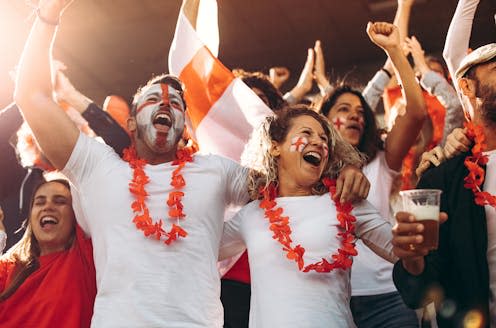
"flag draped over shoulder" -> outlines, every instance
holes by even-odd
[[[265,117],[274,114],[256,94],[219,61],[216,57],[218,49],[217,4],[215,0],[209,0],[208,6],[200,5],[196,31],[181,8],[174,37],[169,54],[169,69],[170,73],[178,76],[185,85],[185,97],[187,105],[188,122],[201,151],[225,156],[239,162],[245,144],[249,138],[252,131],[263,121]]]

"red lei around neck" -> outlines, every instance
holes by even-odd
[[[145,188],[150,180],[143,168],[147,163],[146,161],[137,157],[136,149],[132,146],[124,151],[123,159],[128,162],[133,171],[133,177],[129,185],[129,190],[136,200],[131,204],[131,208],[135,215],[133,221],[137,229],[142,231],[145,236],[159,240],[163,240],[166,245],[169,245],[180,237],[185,238],[187,233],[179,224],[179,219],[184,219],[186,215],[183,211],[183,205],[181,201],[184,194],[181,190],[186,184],[181,172],[182,168],[189,162],[193,160],[192,156],[193,150],[186,148],[177,151],[176,158],[171,165],[178,167],[172,173],[170,185],[174,187],[174,190],[170,192],[166,203],[169,209],[168,214],[170,220],[175,220],[177,224],[173,223],[171,228],[168,232],[163,229],[163,223],[162,218],[155,223],[150,216],[149,210],[146,204],[146,199],[148,195]]]
[[[471,190],[474,194],[475,198],[475,203],[480,206],[489,205],[496,208],[496,197],[487,192],[481,190],[481,186],[484,182],[485,172],[483,166],[487,164],[489,159],[487,155],[482,153],[488,148],[485,142],[485,136],[482,127],[476,125],[472,122],[466,122],[465,125],[467,129],[467,136],[475,142],[475,143],[472,149],[472,155],[466,157],[464,164],[469,171],[469,173],[464,180],[464,187]]]
[[[356,218],[351,213],[353,208],[350,202],[342,204],[338,201],[336,202],[337,218],[339,222],[337,236],[341,241],[341,246],[336,253],[331,254],[332,261],[330,262],[323,258],[322,261],[305,266],[303,257],[305,250],[301,245],[292,246],[291,231],[289,217],[285,216],[281,216],[283,212],[282,208],[277,206],[275,199],[278,193],[273,185],[260,191],[263,196],[263,200],[260,203],[259,207],[265,210],[265,216],[270,222],[270,229],[273,233],[272,239],[275,239],[282,245],[288,259],[296,262],[299,270],[304,272],[315,271],[321,273],[329,272],[335,269],[349,269],[352,265],[352,257],[358,255],[355,246],[355,238],[354,234]],[[324,178],[323,183],[329,190],[331,198],[336,194],[336,181],[328,178]]]

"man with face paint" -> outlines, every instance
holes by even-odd
[[[246,170],[232,161],[213,155],[195,155],[193,159],[178,156],[178,143],[183,133],[186,107],[182,95],[182,85],[174,76],[166,75],[155,78],[137,92],[128,125],[134,147],[125,157],[129,163],[120,159],[110,147],[92,140],[79,132],[51,97],[50,66],[50,49],[61,13],[71,1],[59,0],[42,0],[21,61],[15,98],[49,160],[69,178],[75,189],[73,198],[80,225],[93,241],[98,294],[96,298],[92,326],[99,327],[223,327],[223,313],[220,298],[220,284],[217,266],[218,249],[223,227],[223,216],[226,204],[244,205],[249,199],[246,189]]]
[[[182,89],[180,81],[174,77],[169,75],[161,75],[150,80],[147,85],[136,94],[133,101],[133,106],[131,114],[131,128],[136,130],[136,146],[138,151],[151,151],[157,153],[175,156],[176,146],[182,136],[185,122],[185,111],[186,107],[182,95]]]

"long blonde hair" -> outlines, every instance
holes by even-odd
[[[332,179],[336,178],[344,166],[351,165],[362,167],[365,161],[363,157],[350,144],[343,140],[339,134],[328,122],[326,118],[308,107],[303,105],[290,106],[279,112],[277,116],[267,117],[260,127],[254,132],[246,147],[241,160],[243,165],[250,167],[248,179],[248,187],[251,199],[261,199],[260,190],[269,186],[269,185],[278,186],[278,179],[277,158],[271,155],[272,141],[284,142],[295,118],[306,115],[316,119],[322,126],[328,139],[329,156],[328,161],[321,178],[328,177]],[[320,180],[312,189],[312,193],[318,195],[325,194],[328,190]]]

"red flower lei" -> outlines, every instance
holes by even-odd
[[[164,238],[164,244],[169,245],[180,237],[185,238],[188,234],[183,228],[173,223],[171,228],[168,232],[162,229],[163,223],[162,219],[155,222],[151,219],[148,208],[146,204],[147,193],[144,187],[150,182],[149,178],[144,170],[144,166],[147,164],[145,160],[137,158],[136,149],[132,146],[124,150],[124,154],[123,159],[128,162],[133,171],[133,177],[129,185],[129,190],[135,196],[135,201],[131,204],[131,208],[135,214],[133,221],[137,229],[142,231],[146,237],[151,237],[161,241]],[[175,220],[184,219],[186,215],[183,211],[183,205],[181,201],[184,194],[181,190],[186,184],[180,170],[186,165],[186,162],[191,162],[193,150],[189,148],[184,148],[176,152],[177,159],[170,164],[178,167],[173,171],[170,184],[176,189],[169,193],[167,204],[169,208],[168,215],[171,220]]]
[[[336,234],[341,240],[341,246],[336,253],[331,255],[332,263],[323,258],[322,261],[305,266],[303,257],[305,250],[301,245],[292,246],[291,231],[289,224],[289,217],[280,215],[284,212],[281,207],[276,208],[277,204],[275,200],[277,196],[276,188],[272,185],[267,188],[262,188],[259,192],[263,195],[263,199],[260,203],[259,207],[265,210],[265,216],[270,222],[270,229],[273,233],[272,238],[277,240],[282,245],[288,259],[296,262],[299,270],[305,272],[314,271],[322,273],[329,272],[335,269],[349,269],[352,265],[352,256],[356,256],[357,252],[355,248],[355,238],[354,234],[356,218],[351,213],[353,208],[350,202],[342,204],[338,201],[336,203],[338,226],[342,230]],[[324,178],[323,183],[329,190],[331,198],[335,195],[336,189],[336,181],[328,178]]]
[[[480,206],[489,205],[496,208],[496,197],[487,192],[481,190],[481,185],[483,184],[485,172],[482,166],[487,164],[489,157],[483,153],[487,147],[485,143],[485,136],[482,127],[476,125],[472,122],[466,122],[465,126],[467,129],[467,136],[475,142],[475,143],[472,149],[472,155],[467,157],[464,162],[465,167],[469,170],[469,174],[464,178],[464,187],[471,190],[474,194],[475,198],[475,203]]]

